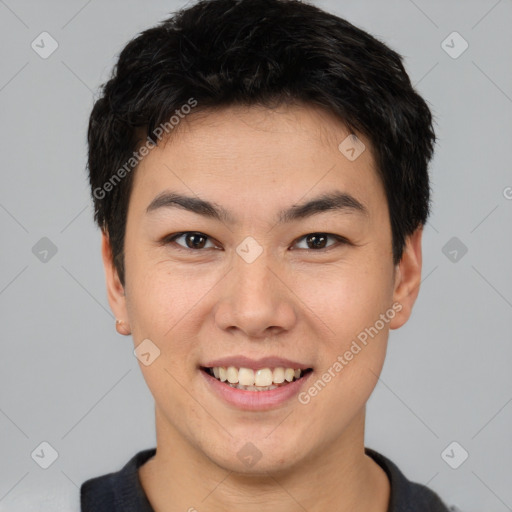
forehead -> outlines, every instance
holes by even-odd
[[[135,174],[131,199],[146,201],[146,205],[165,189],[180,190],[188,195],[206,196],[248,212],[250,205],[262,207],[263,203],[275,203],[282,207],[284,202],[288,203],[306,198],[308,194],[316,195],[335,189],[349,192],[364,204],[373,199],[385,200],[380,180],[375,169],[372,148],[368,139],[359,134],[356,140],[341,121],[324,110],[302,105],[284,105],[276,109],[255,106],[231,107],[213,111],[199,111],[184,118],[170,136],[145,156]]]
[[[248,106],[232,106],[216,110],[200,109],[183,118],[173,131],[163,142],[158,149],[164,150],[170,145],[176,148],[184,144],[191,148],[204,151],[229,151],[233,157],[254,155],[265,158],[288,152],[288,158],[319,155],[318,150],[322,152],[334,152],[338,157],[339,146],[351,133],[344,123],[334,115],[321,108],[301,103],[283,104],[274,108],[270,108],[258,105]],[[371,144],[365,136],[358,134],[358,138],[364,143],[369,161],[373,158]]]

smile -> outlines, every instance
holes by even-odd
[[[279,367],[273,368],[263,368],[256,370],[244,367],[238,368],[233,366],[225,367],[221,367],[210,368],[202,367],[201,369],[218,380],[234,388],[249,391],[268,391],[283,386],[300,379],[305,374],[312,370],[310,369],[299,369]]]
[[[205,383],[210,391],[224,402],[239,409],[257,411],[264,411],[279,407],[298,395],[314,371],[310,368],[304,369],[284,368],[284,367],[252,369],[244,367],[237,368],[232,366],[222,367],[216,367],[200,367],[200,374],[204,376]]]

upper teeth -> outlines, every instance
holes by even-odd
[[[227,367],[214,367],[213,372],[214,376],[223,382],[227,381],[232,384],[238,383],[245,386],[269,386],[273,384],[279,384],[285,381],[290,382],[295,378],[297,379],[301,376],[302,370],[298,369],[278,367],[274,369],[264,368],[255,371],[252,369],[243,367],[239,368],[231,366]]]

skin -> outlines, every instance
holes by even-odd
[[[195,510],[200,512],[241,510],[281,512],[334,510],[387,512],[390,484],[383,470],[364,451],[365,405],[376,384],[384,362],[389,330],[401,327],[409,317],[419,289],[421,274],[421,228],[408,238],[400,265],[393,265],[389,215],[383,186],[376,172],[370,142],[359,134],[367,149],[354,161],[349,161],[337,147],[350,133],[336,117],[315,107],[294,105],[271,110],[261,107],[233,107],[187,117],[169,141],[150,151],[136,171],[128,212],[125,245],[125,287],[121,285],[113,263],[107,236],[103,235],[102,248],[110,307],[120,321],[118,332],[132,335],[135,347],[147,337],[162,351],[150,366],[139,365],[155,401],[157,454],[139,469],[140,480],[155,512]],[[357,334],[373,324],[397,302],[402,309],[306,406],[294,398],[275,409],[261,412],[242,411],[224,402],[208,389],[197,366],[209,360],[237,354],[255,358],[272,355],[306,363],[314,369],[313,382],[349,349]],[[328,211],[283,225],[276,223],[277,211],[334,189],[349,193],[365,206],[369,215]],[[231,212],[238,222],[231,225],[180,209],[162,208],[147,215],[148,204],[165,189],[215,202]],[[185,237],[167,245],[158,243],[166,236],[184,231],[197,231],[207,235],[204,249],[191,249]],[[250,235],[264,250],[250,265],[236,253],[236,247]],[[329,238],[324,249],[317,249],[303,237],[312,233],[330,233],[347,238],[348,245]],[[250,441],[263,455],[255,465],[249,468],[236,455]]]

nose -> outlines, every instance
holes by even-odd
[[[233,333],[239,331],[249,338],[254,339],[262,339],[292,329],[297,318],[293,292],[290,287],[290,275],[281,267],[272,263],[264,251],[256,260],[249,263],[240,257],[235,256],[232,269],[225,277],[221,294],[215,313],[215,321],[219,328]]]

